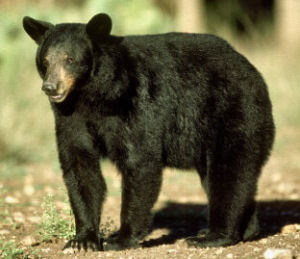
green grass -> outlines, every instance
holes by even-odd
[[[0,239],[0,258],[9,259],[14,259],[18,258],[23,259],[36,258],[40,258],[39,254],[38,256],[39,250],[31,247],[26,248],[28,249],[20,248],[20,246],[13,240],[11,240],[7,241],[3,239]]]
[[[70,207],[67,205],[65,211],[59,211],[54,203],[54,197],[51,195],[47,195],[44,200],[42,204],[43,213],[42,218],[40,234],[42,241],[46,242],[50,241],[54,238],[70,239],[74,236],[75,232],[75,226]]]
[[[23,249],[17,247],[14,241],[11,240],[9,241],[0,240],[0,254],[1,258],[9,259],[20,258],[25,258]]]
[[[26,174],[26,169],[22,166],[9,159],[10,160],[5,160],[5,163],[1,163],[0,166],[0,173],[1,171],[0,177],[0,181],[3,180],[18,179],[23,178]]]
[[[61,210],[58,209],[54,202],[57,198],[52,195],[48,195],[45,197],[41,207],[43,211],[41,224],[39,230],[39,234],[43,242],[48,242],[56,238],[68,240],[72,239],[75,234],[75,228],[74,219],[65,191],[63,200],[65,204],[65,209]],[[109,217],[105,219],[104,223],[100,224],[100,236],[103,237],[107,236],[116,230],[116,226],[113,220]]]
[[[0,220],[2,223],[6,222],[6,219],[9,215],[9,213],[7,209],[7,205],[5,204],[4,199],[3,197],[6,192],[6,190],[5,190],[3,185],[1,183],[0,186]]]

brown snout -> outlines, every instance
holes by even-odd
[[[57,91],[57,85],[53,83],[49,82],[44,82],[42,86],[42,90],[48,95],[55,95]]]

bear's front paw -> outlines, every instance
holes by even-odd
[[[88,251],[103,251],[103,240],[96,240],[98,239],[93,240],[86,238],[76,238],[75,236],[75,238],[67,242],[63,249],[64,251],[71,250],[72,250],[72,253],[74,253],[81,250]]]
[[[206,232],[208,233],[202,233],[198,236],[192,237],[187,238],[186,241],[189,246],[200,247],[204,248],[208,247],[212,247],[227,246],[233,245],[239,242],[240,240],[232,238],[229,237],[221,234],[210,232]]]
[[[103,248],[105,251],[112,250],[118,251],[121,250],[132,248],[137,248],[139,245],[139,241],[138,243],[137,239],[131,238],[122,238],[119,236],[116,233],[103,242]]]

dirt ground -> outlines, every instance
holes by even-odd
[[[208,248],[204,249],[188,247],[184,241],[186,237],[197,234],[198,230],[206,227],[206,198],[199,181],[197,174],[190,172],[180,172],[169,169],[165,170],[163,187],[158,201],[153,211],[154,215],[153,230],[141,245],[141,248],[115,252],[111,251],[99,252],[63,252],[62,248],[66,241],[62,238],[53,237],[47,242],[43,241],[40,233],[43,209],[41,205],[48,193],[53,194],[55,207],[59,209],[66,206],[65,200],[64,186],[60,174],[50,166],[42,165],[32,165],[25,168],[26,174],[22,177],[0,179],[2,186],[0,216],[0,257],[5,258],[117,258],[121,259],[148,258],[248,258],[300,258],[300,173],[292,170],[284,170],[278,169],[279,158],[271,158],[260,179],[257,197],[261,234],[255,241],[247,242],[224,248]],[[106,164],[104,171],[109,189],[102,218],[102,226],[106,226],[107,235],[118,228],[120,208],[120,178],[114,167],[110,164]]]

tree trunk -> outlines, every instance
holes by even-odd
[[[177,22],[177,31],[186,32],[203,32],[204,30],[203,22],[203,18],[201,14],[202,8],[202,0],[176,0],[177,18],[176,16]]]

